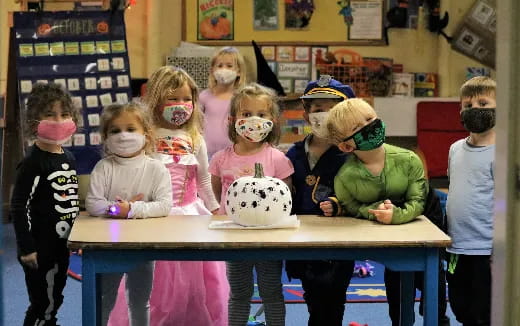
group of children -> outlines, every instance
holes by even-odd
[[[161,216],[223,214],[227,189],[237,178],[254,174],[254,163],[261,162],[266,175],[284,180],[293,191],[293,213],[313,214],[362,218],[385,224],[403,224],[423,214],[428,188],[422,162],[414,152],[385,143],[385,124],[367,102],[356,98],[352,89],[327,75],[309,83],[302,97],[304,108],[303,118],[311,125],[312,132],[302,141],[294,144],[285,155],[275,147],[280,137],[279,110],[275,91],[255,83],[247,83],[244,61],[237,49],[227,47],[219,50],[212,60],[209,88],[200,93],[193,79],[183,69],[166,66],[157,69],[148,80],[146,92],[139,103],[115,104],[103,109],[100,129],[105,157],[97,163],[90,177],[86,208],[91,215],[125,219]],[[25,274],[30,303],[23,325],[57,325],[56,313],[62,302],[68,264],[66,241],[79,210],[78,185],[73,155],[62,146],[75,132],[79,114],[67,92],[55,84],[36,84],[25,107],[28,136],[36,140],[19,167],[11,204],[11,211],[17,238],[19,259]],[[119,288],[123,273],[103,274],[102,279],[102,325],[190,325],[245,326],[248,320],[255,268],[268,326],[285,325],[285,307],[281,283],[282,265],[281,261],[239,261],[227,262],[167,261],[147,262],[126,273],[124,285]],[[461,87],[461,120],[471,135],[451,146],[449,158],[448,232],[454,242],[448,250],[448,275],[450,303],[457,319],[465,325],[490,325],[490,263],[493,216],[493,188],[495,84],[490,78],[476,77]],[[353,273],[354,261],[286,261],[287,276],[301,279],[309,315],[308,325],[342,325],[346,291]],[[386,268],[385,277],[392,324],[399,325],[400,299],[399,273]],[[450,324],[441,311],[441,321]]]

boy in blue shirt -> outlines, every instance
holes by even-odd
[[[461,120],[464,126],[470,133],[469,137],[459,140],[451,145],[448,160],[449,190],[447,200],[448,233],[452,240],[452,245],[448,248],[448,271],[447,276],[450,304],[457,320],[464,325],[490,325],[491,287],[491,264],[494,206],[494,173],[495,135],[496,82],[488,77],[479,76],[471,79],[463,84],[460,91],[461,105]]]
[[[347,154],[342,153],[336,146],[330,144],[325,123],[328,112],[334,105],[346,99],[355,97],[353,90],[327,75],[322,75],[319,80],[310,82],[307,86],[302,97],[304,108],[303,118],[311,125],[312,131],[303,141],[297,142],[290,148],[287,155],[296,170],[292,176],[293,184],[293,214],[313,214],[329,216],[341,215],[341,207],[334,195],[334,177],[347,158]],[[346,291],[353,273],[354,261],[286,261],[286,270],[289,277],[301,279],[304,292],[304,297],[310,314],[308,324],[310,326],[326,325],[331,326],[341,326],[343,317]]]

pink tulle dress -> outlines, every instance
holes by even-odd
[[[150,302],[150,326],[202,326],[206,325],[221,326],[226,326],[228,319],[227,309],[229,294],[229,285],[227,281],[225,262],[207,261],[156,261],[155,268],[153,286]],[[173,190],[173,198],[174,206],[171,211],[170,215],[210,215],[207,205],[211,210],[216,209],[218,205],[211,190],[210,180],[206,180],[205,174],[209,177],[207,170],[207,158],[206,147],[203,141],[195,155],[188,137],[182,130],[159,129],[157,132],[159,136],[157,149],[158,153],[157,158],[163,161],[170,172]],[[124,283],[124,278],[120,285],[116,303],[110,317],[109,326],[125,326],[129,325]]]

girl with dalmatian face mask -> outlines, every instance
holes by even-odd
[[[75,132],[80,110],[74,106],[70,95],[58,84],[34,84],[25,106],[26,128],[28,140],[34,140],[34,145],[27,148],[25,157],[18,167],[10,208],[17,240],[19,262],[23,266],[30,305],[25,316],[23,325],[57,325],[57,312],[63,301],[62,292],[66,282],[69,259],[69,251],[67,247],[67,239],[75,219],[79,212],[78,197],[78,180],[74,156],[67,149],[66,145],[71,145],[71,138]],[[54,289],[49,293],[48,288]]]
[[[264,175],[282,179],[290,186],[290,177],[294,170],[292,165],[282,152],[272,146],[277,143],[279,136],[279,110],[274,91],[258,84],[252,83],[239,89],[232,98],[228,126],[228,134],[233,144],[218,152],[211,159],[209,170],[212,176],[212,187],[221,204],[219,214],[225,214],[225,206],[228,188],[237,179],[243,176],[253,176],[255,172],[255,163],[262,163]],[[282,261],[254,261],[250,262],[227,262],[227,273],[232,297],[229,301],[229,320],[234,321],[232,325],[246,325],[250,309],[250,301],[248,289],[254,285],[242,275],[251,275],[253,267],[265,279],[278,280],[278,286],[276,281],[259,284],[261,293],[265,293],[263,298],[264,302],[271,302],[265,307],[266,320],[269,325],[284,325],[285,315],[285,306],[279,280],[281,273]]]

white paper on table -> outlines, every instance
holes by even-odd
[[[275,224],[262,226],[246,226],[240,225],[231,220],[221,221],[212,221],[209,225],[209,229],[268,229],[291,228],[298,228],[300,225],[300,221],[296,215],[292,215],[287,218]]]

